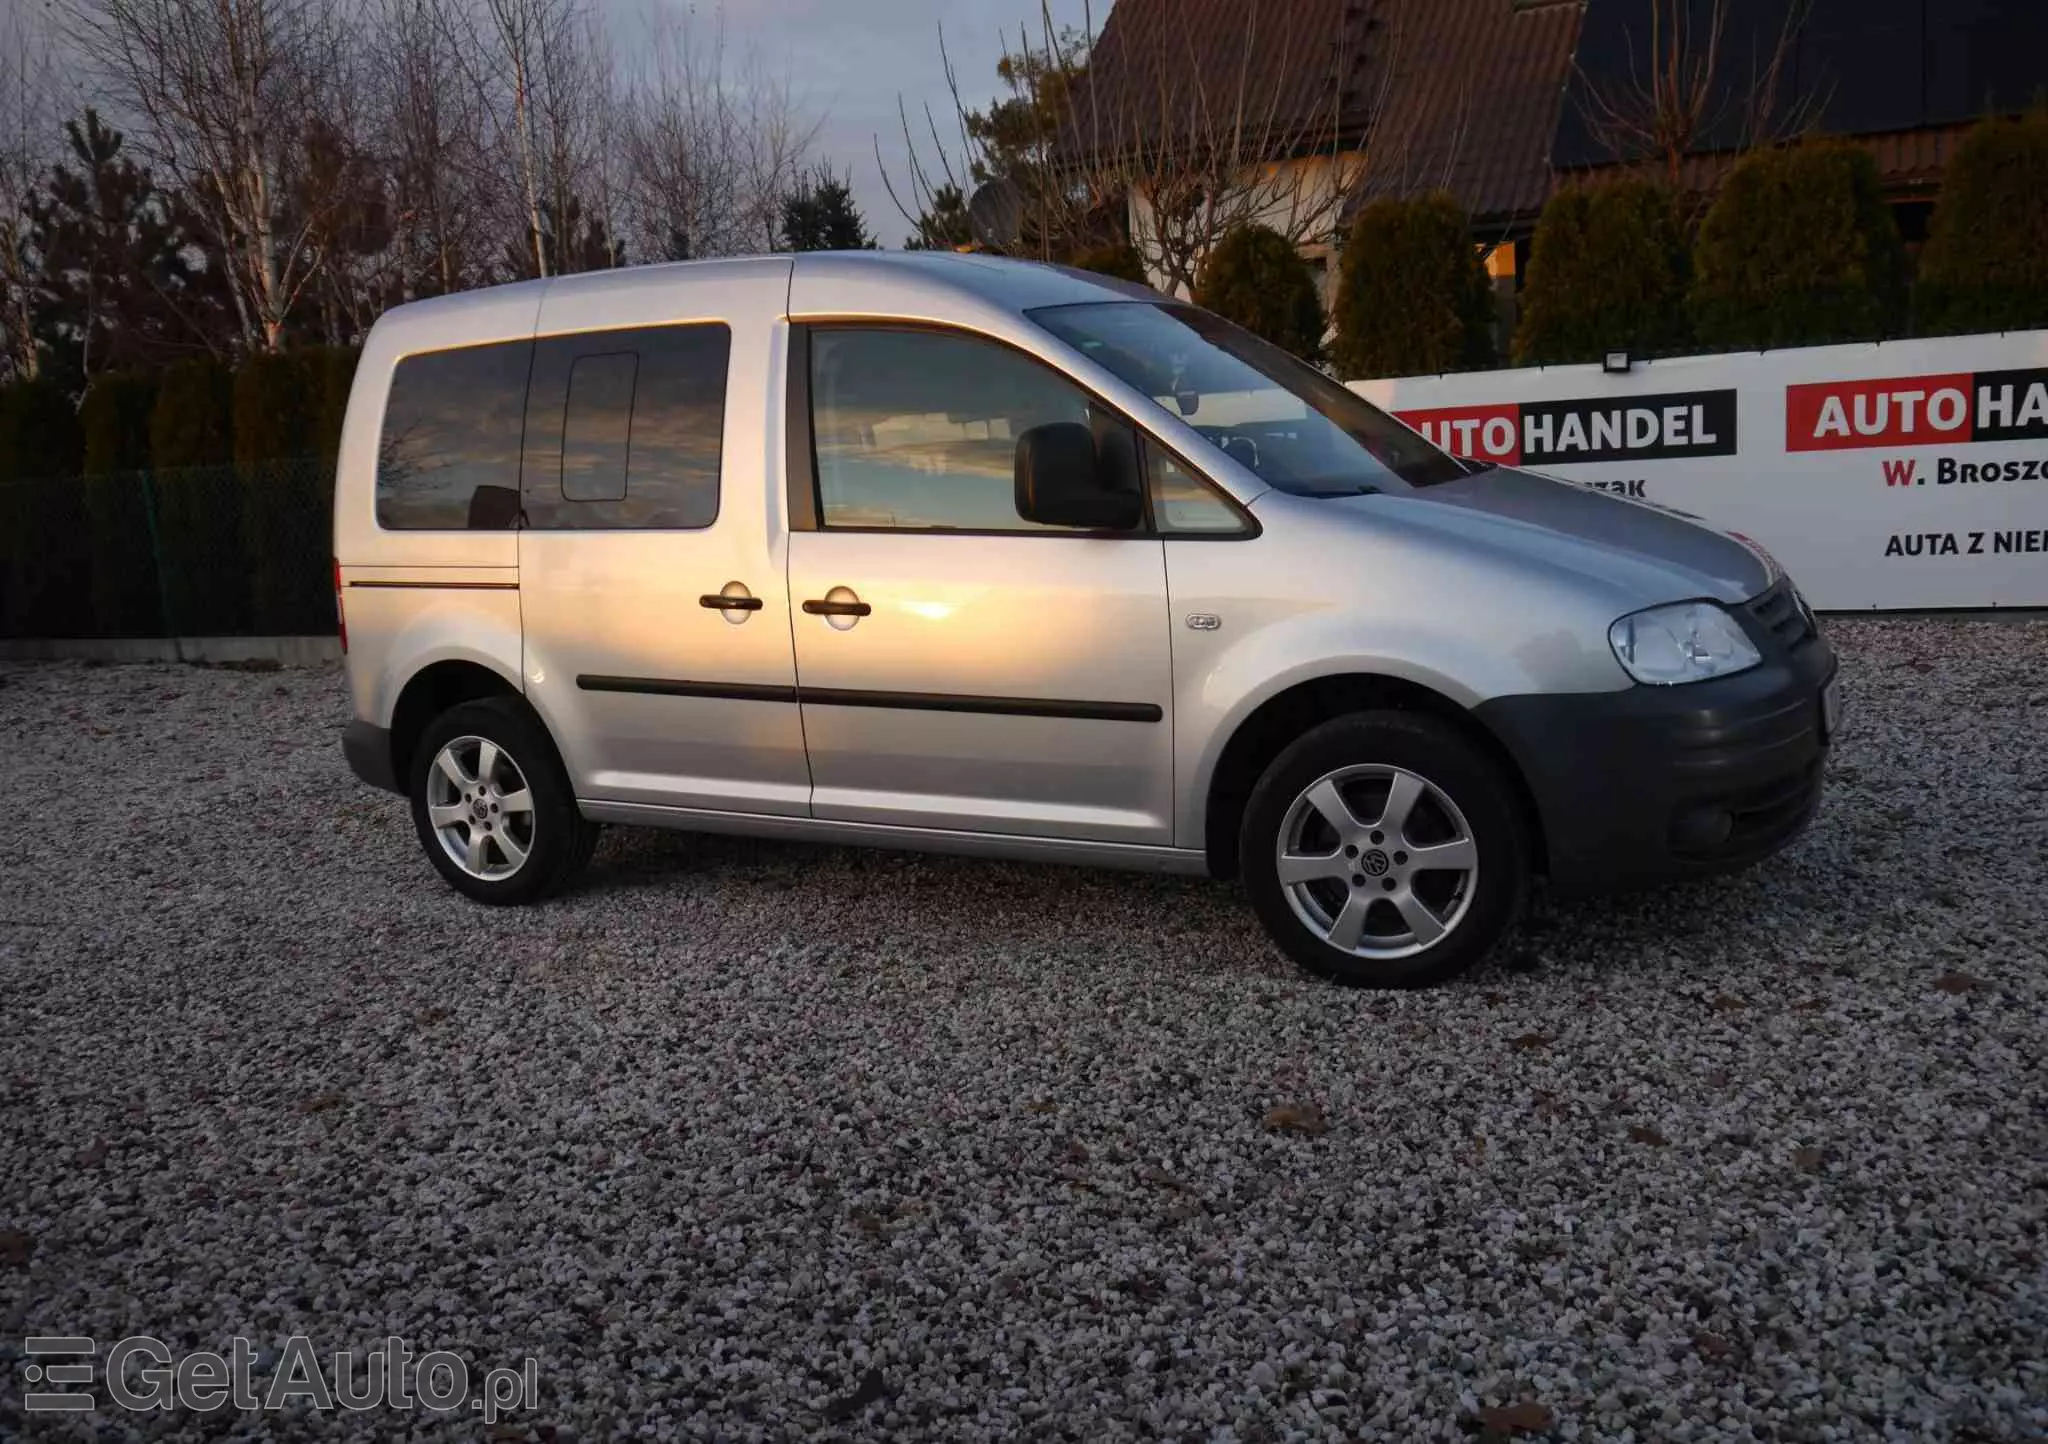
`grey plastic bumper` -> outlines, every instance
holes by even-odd
[[[342,750],[350,768],[359,779],[377,788],[402,794],[403,790],[397,780],[393,763],[390,731],[358,719],[347,724],[342,735]]]
[[[1800,833],[1818,809],[1828,743],[1822,717],[1822,690],[1836,672],[1836,656],[1817,635],[1738,676],[1674,687],[1635,686],[1618,692],[1498,698],[1475,710],[1515,758],[1536,804],[1551,880],[1561,893],[1587,893],[1739,869],[1775,853]]]

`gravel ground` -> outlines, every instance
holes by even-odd
[[[1321,1439],[2034,1440],[2048,1433],[2044,919],[2048,919],[2048,623],[1838,622],[1850,707],[1823,819],[1784,857],[1747,876],[1607,904],[1542,904],[1506,961],[1428,995],[1373,995],[1314,984],[1278,957],[1229,886],[613,829],[585,886],[543,909],[495,913],[466,904],[430,874],[399,802],[356,785],[335,745],[346,707],[337,673],[52,665],[0,670],[0,1335],[0,1436],[469,1434],[481,1438]],[[395,1334],[485,1367],[534,1358],[541,1396],[512,1426],[418,1412],[24,1415],[22,1334],[155,1335],[177,1353],[305,1334],[323,1354]]]

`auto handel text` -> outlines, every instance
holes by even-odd
[[[95,1340],[81,1336],[35,1336],[24,1341],[25,1412],[75,1413],[96,1410],[102,1396],[113,1405],[129,1410],[256,1411],[294,1408],[364,1411],[378,1407],[472,1412],[487,1423],[536,1404],[539,1373],[535,1359],[488,1370],[474,1392],[466,1360],[446,1350],[415,1354],[405,1340],[393,1336],[365,1351],[339,1350],[323,1357],[307,1337],[295,1334],[276,1351],[265,1351],[250,1339],[235,1336],[226,1352],[194,1351],[176,1354],[160,1340],[146,1336],[125,1337],[101,1353]],[[84,1386],[58,1390],[43,1385]]]

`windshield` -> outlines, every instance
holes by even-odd
[[[1291,355],[1211,313],[1184,304],[1106,301],[1037,308],[1028,313],[1036,323],[1181,416],[1215,446],[1277,489],[1304,496],[1347,496],[1434,485],[1470,473],[1472,466],[1454,459],[1362,398]]]

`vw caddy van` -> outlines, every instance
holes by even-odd
[[[1532,875],[1575,893],[1753,865],[1791,840],[1816,810],[1835,709],[1835,657],[1793,584],[1761,548],[1664,509],[1447,454],[1316,370],[1209,313],[1128,284],[1053,266],[967,255],[864,253],[706,261],[524,283],[398,307],[368,337],[347,413],[335,499],[336,578],[354,712],[343,749],[361,779],[407,796],[426,856],[450,885],[481,903],[526,903],[563,887],[608,822],[1239,878],[1272,938],[1306,969],[1344,982],[1404,987],[1447,978],[1481,958],[1509,926]]]

